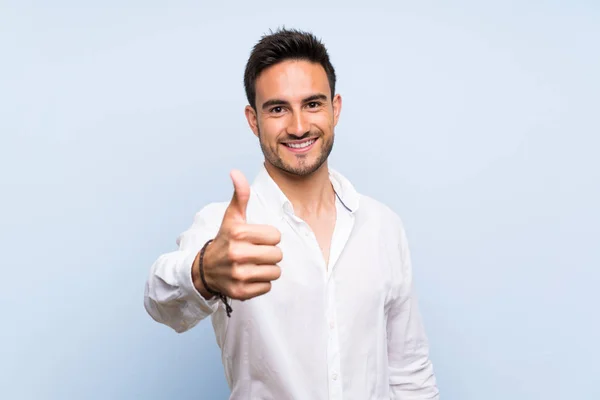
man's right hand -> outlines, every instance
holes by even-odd
[[[282,260],[282,251],[277,245],[282,237],[280,233],[274,226],[250,224],[246,224],[246,210],[250,195],[250,187],[247,180],[240,171],[235,170],[230,173],[234,188],[232,200],[227,208],[218,234],[206,249],[203,262],[204,275],[208,287],[221,293],[232,299],[245,300],[267,293],[271,288],[271,281],[278,279],[281,274],[280,267],[276,264]],[[213,297],[205,288],[200,278],[199,271],[198,257],[196,257],[192,271],[194,285],[206,299]]]

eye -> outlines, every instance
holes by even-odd
[[[321,103],[317,101],[312,101],[307,104],[308,106],[308,108],[316,108],[322,105],[321,104]]]
[[[274,114],[280,113],[284,110],[283,109],[281,106],[277,106],[270,109],[271,114],[272,113],[276,113]]]

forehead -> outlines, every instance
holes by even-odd
[[[261,72],[256,81],[256,94],[258,103],[273,98],[287,99],[291,101],[304,98],[319,92],[325,94],[330,97],[329,85],[327,75],[323,67],[318,63],[314,63],[303,60],[286,60],[270,67]]]

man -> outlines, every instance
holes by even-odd
[[[178,237],[178,251],[161,255],[152,266],[145,293],[145,307],[153,318],[179,332],[188,330],[207,317],[211,317],[231,393],[231,399],[358,399],[438,399],[439,395],[428,351],[428,345],[414,295],[410,257],[405,232],[398,216],[386,206],[357,192],[346,178],[328,167],[327,160],[334,142],[334,132],[342,107],[342,99],[335,91],[335,72],[324,45],[310,33],[284,29],[263,37],[254,48],[247,63],[244,80],[249,104],[244,111],[250,127],[258,139],[265,159],[264,166],[250,187],[240,171],[231,171],[234,193],[230,202],[208,204],[198,212],[191,227]]]

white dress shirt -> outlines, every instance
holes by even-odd
[[[307,224],[295,215],[292,205],[263,167],[251,187],[251,194],[247,210],[247,223],[271,224],[281,231],[281,277],[273,282],[271,292],[244,302],[233,300],[231,318],[227,317],[223,303],[217,299],[205,300],[193,286],[191,272],[192,261],[206,241],[216,235],[228,203],[211,203],[197,213],[191,226],[177,238],[178,250],[161,255],[152,266],[145,292],[145,307],[151,317],[181,333],[188,330],[207,317],[211,317],[232,399],[315,400],[349,400],[394,399],[409,400],[440,399],[425,336],[413,289],[411,261],[405,233],[400,218],[386,206],[366,196],[358,194],[348,180],[330,168],[330,179],[337,195],[337,217],[331,244],[329,265],[326,265],[315,235]]]

